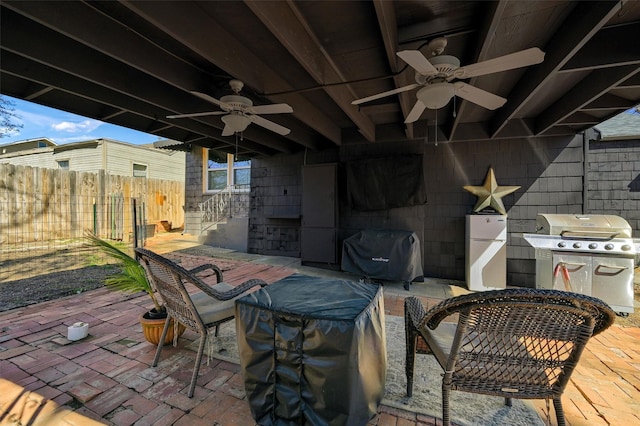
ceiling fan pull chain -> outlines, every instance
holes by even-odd
[[[457,115],[456,110],[456,97],[454,94],[453,99],[453,118],[456,118]]]
[[[238,160],[238,144],[239,132],[236,132],[235,135],[235,151],[234,162],[237,162]],[[242,135],[242,133],[239,134]]]
[[[436,108],[435,113],[435,123],[434,127],[435,137],[435,145],[437,148],[438,144],[438,127],[437,129],[438,123],[438,111]]]

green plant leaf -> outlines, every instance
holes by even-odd
[[[147,278],[146,272],[136,259],[108,242],[101,239],[91,232],[86,230],[85,235],[86,240],[93,246],[98,248],[101,252],[117,261],[120,265],[121,273],[113,276],[108,277],[105,281],[105,285],[112,290],[133,293],[143,291],[147,293],[151,298],[157,310],[162,309],[155,296],[153,288]]]

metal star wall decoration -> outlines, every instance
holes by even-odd
[[[502,215],[506,215],[506,210],[502,201],[503,197],[514,192],[520,188],[520,186],[498,186],[493,169],[489,167],[483,186],[464,186],[463,188],[477,196],[478,199],[473,209],[475,213],[479,212],[488,207],[492,208]]]

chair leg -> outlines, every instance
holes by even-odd
[[[505,405],[509,407],[513,406],[512,405],[512,398],[508,397],[505,397]]]
[[[202,336],[198,349],[197,355],[192,376],[190,387],[188,394],[189,398],[193,397],[194,391],[196,385],[198,374],[206,344],[207,336],[206,331]]]
[[[556,414],[557,421],[557,425],[560,426],[566,426],[565,417],[560,397],[559,395],[553,398],[553,403]]]
[[[170,324],[170,318],[171,318],[168,314],[163,329],[163,330],[159,341],[154,359],[152,364],[152,368],[156,366],[159,360],[162,349],[164,345],[164,343]]]
[[[442,406],[443,422],[443,426],[450,426],[450,408],[449,403],[451,390],[447,386],[443,385],[442,390]]]
[[[415,357],[416,341],[417,337],[416,333],[412,329],[411,325],[405,327],[406,339],[405,369],[406,380],[407,384],[406,392],[408,397],[412,397]],[[406,322],[411,321],[410,318],[405,318],[405,324],[410,324]]]

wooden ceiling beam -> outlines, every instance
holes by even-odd
[[[485,18],[481,29],[476,38],[478,40],[473,59],[473,62],[479,62],[489,59],[488,54],[494,40],[494,35],[502,20],[508,3],[509,2],[505,0],[491,3],[488,7],[489,9]],[[467,108],[469,107],[469,102],[460,98],[458,104],[458,108],[449,130],[449,136],[452,137],[454,136]],[[477,76],[470,79],[467,83],[473,86],[477,81]]]
[[[394,76],[393,78],[395,87],[399,88],[413,83],[408,73],[404,73],[397,75],[399,68],[398,63],[399,59],[396,53],[399,49],[398,36],[397,20],[395,12],[395,5],[391,2],[383,0],[374,0],[373,4],[375,9],[381,34],[390,68]],[[415,96],[412,91],[397,94],[402,112],[402,117],[407,117],[415,101]],[[408,139],[414,139],[414,123],[409,123],[405,125],[405,132]]]
[[[12,10],[3,13],[2,19],[6,34],[2,41],[3,46],[15,39],[34,39],[29,43],[24,42],[13,51],[28,54],[39,61],[47,59],[53,68],[87,79],[97,86],[90,92],[80,84],[75,84],[75,93],[84,97],[96,95],[96,99],[107,99],[110,95],[104,93],[105,86],[128,97],[130,102],[134,99],[142,103],[161,108],[156,110],[155,119],[166,120],[166,115],[210,109],[215,106],[188,93],[194,86],[194,79],[201,82],[199,74],[172,56],[159,52],[157,46],[143,41],[132,32],[104,17],[92,8],[83,7],[83,2],[65,2],[64,7],[52,2],[17,2],[2,4]],[[214,120],[210,119],[174,120],[170,125],[209,135],[214,138],[221,132],[223,126],[220,120]],[[280,152],[289,152],[290,148],[285,141],[265,130],[255,132],[250,127],[244,134],[250,140],[253,136],[262,144]],[[51,44],[56,46],[55,52],[42,46],[35,35],[38,31],[46,34]],[[150,110],[149,106],[121,103],[120,107],[130,110]],[[307,143],[315,149],[315,143],[293,137],[293,141],[302,144]],[[33,22],[47,22],[47,30],[39,29]],[[172,105],[175,100],[180,110],[168,109],[163,105]],[[219,139],[230,146],[235,144],[232,140]],[[63,80],[59,80],[57,86],[64,90]],[[170,86],[161,86],[160,82],[173,82]],[[122,49],[121,45],[127,45],[128,49]],[[95,31],[96,26],[104,31]],[[124,74],[128,79],[121,79]]]
[[[138,117],[137,126],[131,127],[132,119],[123,119],[122,114],[107,118],[100,116],[91,117],[87,111],[76,108],[69,104],[64,106],[59,105],[51,106],[62,109],[71,110],[75,113],[126,127],[134,128],[140,131],[145,131],[159,121],[163,122],[162,127],[182,128],[186,130],[210,136],[220,134],[220,129],[200,122],[190,121],[182,123],[168,123],[164,116],[172,112],[167,110],[133,97],[109,87],[89,81],[70,73],[61,68],[71,59],[59,52],[49,52],[52,57],[54,64],[47,64],[46,57],[41,54],[36,54],[29,48],[40,49],[36,41],[41,34],[33,27],[29,32],[30,36],[24,35],[18,38],[20,42],[14,45],[11,37],[3,37],[1,55],[4,73],[32,82],[54,88],[71,96],[101,105],[98,109],[103,111],[105,106],[125,111],[129,114]],[[263,149],[260,144],[248,140],[244,142],[251,145],[257,153],[264,154],[276,152],[289,152],[290,148],[279,138],[272,147],[268,145],[269,141],[263,144],[270,149]],[[42,62],[36,63],[27,57],[23,57],[16,53],[9,51],[9,46],[24,54],[39,57]],[[223,143],[233,147],[235,142],[228,138],[219,140]],[[64,51],[73,52],[67,45],[60,47]],[[91,55],[87,52],[84,58],[91,62]],[[92,74],[85,71],[81,74],[86,78]],[[99,63],[104,65],[104,61],[94,58]],[[46,36],[53,39],[53,33]]]
[[[293,2],[272,2],[245,0],[245,3],[249,8],[309,74],[323,89],[354,123],[366,139],[371,142],[375,141],[375,127],[373,122],[366,116],[360,113],[355,105],[350,104],[352,100],[358,98],[350,85],[336,86],[322,86],[328,83],[332,84],[347,81],[337,65],[324,49],[309,25]],[[341,140],[335,143],[341,144]]]
[[[224,29],[224,25],[219,24],[213,17],[203,11],[197,4],[190,2],[182,2],[179,7],[180,13],[176,13],[176,2],[138,2],[122,1],[124,5],[163,32],[236,78],[241,80],[251,87],[258,76],[260,80],[270,82],[284,90],[295,90],[292,84],[270,65],[263,62],[245,45]],[[289,103],[293,108],[293,115],[335,144],[341,144],[341,129],[321,110],[302,96],[294,93],[278,95],[281,101]],[[312,137],[305,135],[304,139],[300,138],[299,144],[315,150],[320,147]],[[208,34],[206,38],[198,31],[184,31],[188,28],[207,28]],[[251,58],[251,61],[240,61],[236,58]],[[287,137],[295,137],[294,132]]]
[[[558,101],[547,108],[536,119],[536,124],[535,131],[536,135],[541,135],[570,116],[574,111],[578,110],[592,102],[619,84],[640,71],[640,68],[634,65],[629,65],[612,69],[599,69],[592,72],[584,79],[577,84]]]
[[[496,136],[507,123],[516,116],[523,106],[530,100],[535,97],[545,84],[552,80],[558,71],[562,69],[567,62],[586,45],[589,40],[620,10],[620,2],[585,2],[577,6],[545,48],[546,55],[543,62],[527,69],[520,80],[520,84],[510,93],[507,101],[503,107],[497,110],[490,123],[490,132],[492,137]]]
[[[604,68],[629,64],[640,64],[640,43],[636,42],[640,34],[640,22],[634,22],[634,23],[605,28],[600,31],[562,68],[561,72],[585,70]]]

